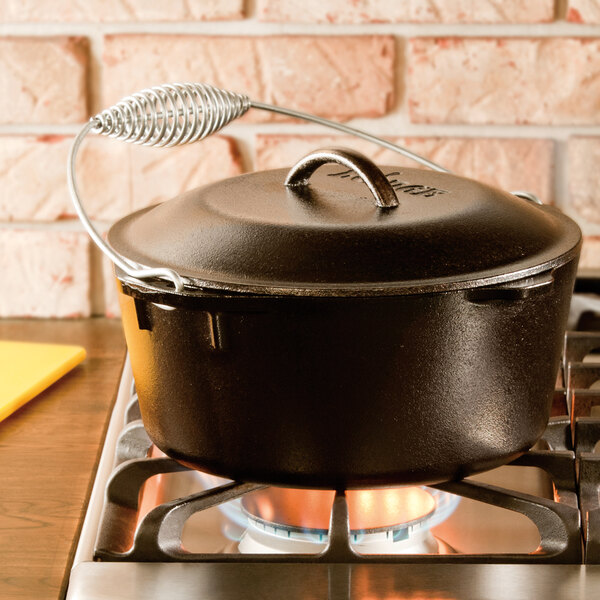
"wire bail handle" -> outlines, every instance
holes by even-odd
[[[267,111],[318,124],[365,140],[400,154],[436,171],[451,173],[447,169],[428,159],[403,147],[358,129],[303,112],[250,100],[248,96],[221,89],[202,83],[173,83],[146,89],[126,97],[115,105],[93,116],[75,138],[68,158],[67,175],[70,195],[77,215],[97,247],[120,269],[127,275],[139,281],[154,279],[170,282],[177,293],[183,291],[186,281],[174,270],[162,267],[150,268],[123,257],[112,249],[98,232],[90,220],[81,202],[76,175],[76,158],[82,142],[89,133],[106,136],[130,143],[148,146],[169,147],[195,142],[215,133],[232,121],[242,116],[251,108]],[[528,192],[516,191],[512,194],[538,204],[543,204],[536,196]],[[392,199],[379,198],[373,191],[378,205],[391,206]]]

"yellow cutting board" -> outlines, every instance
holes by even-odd
[[[6,341],[0,341],[0,421],[22,406],[52,384],[85,359],[86,353],[84,348],[78,346]]]

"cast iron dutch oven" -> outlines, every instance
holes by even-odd
[[[430,483],[462,477],[506,463],[530,448],[543,433],[548,417],[581,242],[579,227],[554,207],[540,205],[462,177],[401,167],[377,167],[363,156],[348,150],[328,150],[313,153],[291,168],[244,175],[199,188],[160,205],[135,212],[113,225],[107,237],[111,248],[133,264],[174,269],[186,283],[180,292],[158,281],[139,281],[117,270],[124,327],[144,423],[153,442],[168,455],[190,466],[232,479],[300,487],[331,488]]]

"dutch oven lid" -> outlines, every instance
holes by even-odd
[[[148,267],[166,267],[176,270],[190,285],[241,292],[305,295],[370,295],[414,293],[476,287],[517,280],[563,264],[577,255],[581,234],[576,224],[553,207],[539,205],[466,178],[443,173],[399,167],[381,167],[381,171],[363,156],[351,150],[327,150],[315,152],[299,162],[292,170],[282,169],[247,174],[202,187],[159,205],[135,212],[113,225],[108,236],[109,243],[120,255]]]

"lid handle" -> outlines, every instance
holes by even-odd
[[[286,187],[300,187],[307,186],[310,178],[317,169],[324,164],[333,163],[340,164],[354,171],[368,187],[374,197],[376,205],[380,208],[396,208],[399,204],[394,190],[384,174],[375,164],[362,154],[353,150],[338,148],[327,148],[312,152],[301,159],[291,168],[285,181]]]

